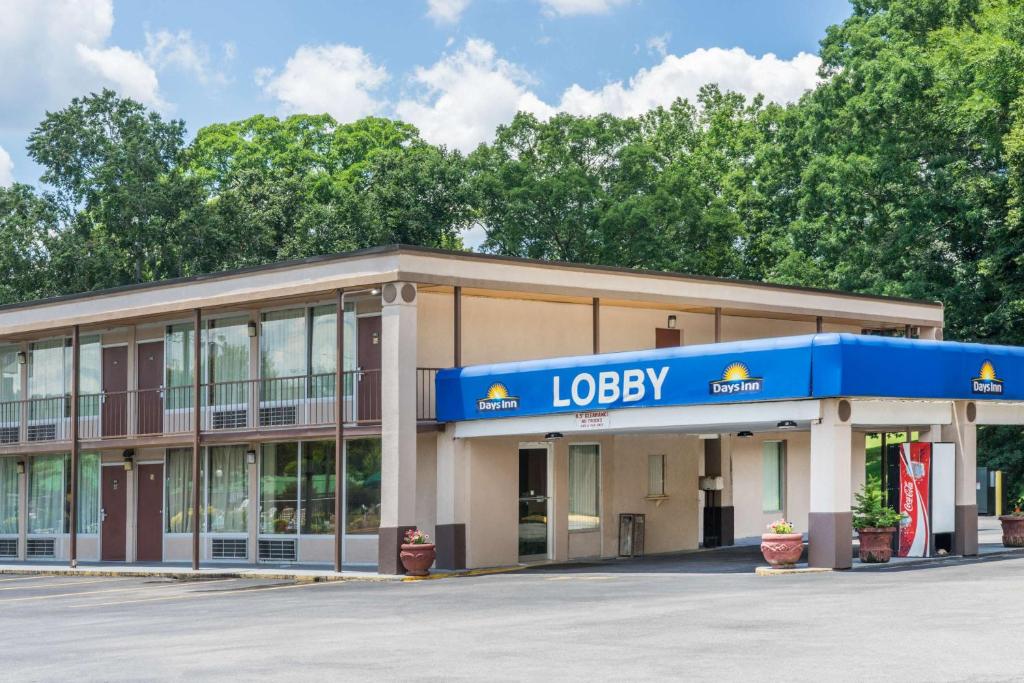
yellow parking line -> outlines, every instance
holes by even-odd
[[[161,601],[181,600],[202,597],[223,597],[236,596],[268,591],[297,588],[319,585],[329,585],[335,582],[303,582],[300,583],[266,587],[228,593],[222,593],[218,592],[207,595],[206,591],[193,591],[184,594],[132,600],[113,601],[102,603],[85,603],[68,605],[73,608],[92,607],[100,607]]]

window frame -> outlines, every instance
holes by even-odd
[[[571,520],[567,518],[567,525],[569,534],[600,532],[603,528],[604,518],[602,500],[603,485],[602,468],[602,450],[600,442],[574,442],[568,445],[567,458],[567,472],[568,493],[566,502],[567,508],[567,516],[572,516],[572,449],[576,447],[591,447],[596,448],[596,461],[595,502],[596,508],[594,516],[598,519],[596,526],[572,528]]]
[[[666,488],[666,476],[667,458],[665,453],[648,453],[647,482],[648,489],[646,497],[651,499],[667,497]],[[651,465],[656,461],[660,461],[660,491],[651,491],[652,477]]]
[[[762,441],[762,456],[761,460],[762,468],[761,474],[762,482],[761,508],[763,513],[778,514],[785,515],[786,505],[787,452],[786,441],[779,439]],[[766,459],[768,454],[766,448],[770,445],[775,445],[777,449],[775,455],[777,459],[776,468],[777,479],[776,484],[778,503],[777,508],[768,508],[765,498],[765,480],[767,464]]]

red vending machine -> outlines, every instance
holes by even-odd
[[[899,557],[928,557],[940,550],[952,550],[952,536],[954,531],[955,451],[953,444],[943,443],[911,442],[893,445],[887,454],[888,504],[901,514],[900,526],[894,540],[895,554]]]

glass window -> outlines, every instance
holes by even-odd
[[[217,446],[209,449],[209,472],[207,498],[207,530],[211,532],[247,532],[247,513],[249,500],[245,450],[245,446]]]
[[[79,483],[77,529],[78,533],[87,534],[99,534],[100,490],[100,454],[95,452],[80,453],[79,460]],[[70,464],[70,455],[65,462]]]
[[[189,324],[168,325],[165,335],[165,380],[166,392],[165,403],[168,409],[179,409],[192,407],[192,391],[194,360],[194,339],[193,326]]]
[[[0,534],[12,535],[19,533],[18,525],[19,507],[19,476],[17,472],[18,457],[0,457]]]
[[[665,454],[651,454],[648,458],[648,496],[661,496],[665,495]]]
[[[19,400],[21,396],[20,364],[17,359],[19,349],[15,347],[0,348],[0,402],[15,401]]]
[[[28,532],[35,534],[63,534],[64,526],[63,522],[65,499],[64,466],[64,454],[35,456],[29,460]]]
[[[310,371],[312,383],[311,389],[313,397],[333,397],[335,392],[335,378],[337,350],[336,345],[336,306],[326,305],[313,308],[311,318],[310,353]],[[346,344],[348,339],[346,334]]]
[[[30,406],[30,419],[42,421],[60,419],[65,416],[64,396],[65,388],[64,364],[65,360],[65,340],[60,338],[31,343],[28,361],[28,397],[33,400]]]
[[[762,483],[763,487],[762,508],[764,512],[779,512],[783,511],[785,474],[785,454],[783,441],[768,441],[763,444],[763,470]]]
[[[346,442],[346,534],[377,534],[380,523],[381,485],[381,439],[359,439]]]
[[[336,487],[334,462],[335,450],[335,441],[321,441],[302,444],[302,482],[301,486],[302,534],[333,534],[335,526],[334,507],[335,485]]]
[[[574,444],[569,446],[569,514],[568,527],[570,531],[599,529],[600,525],[599,506],[600,478],[600,458],[598,445],[584,445]]]
[[[261,459],[260,484],[260,533],[295,534],[299,529],[298,511],[298,443],[293,443],[263,444]]]
[[[260,343],[261,357],[262,401],[291,400],[302,398],[305,394],[305,379],[307,362],[306,331],[306,310],[301,308],[281,311],[275,311],[262,314]]]
[[[166,479],[166,504],[165,509],[166,529],[167,533],[190,533],[192,529],[193,508],[192,503],[192,476],[193,450],[188,448],[180,448],[167,450]],[[205,469],[201,461],[200,466],[200,477],[201,483],[205,481]]]
[[[79,407],[80,415],[87,417],[97,416],[100,404],[98,397],[102,390],[102,347],[98,335],[80,338],[79,360],[81,364],[79,394]],[[71,355],[72,351],[71,346],[66,346],[66,367],[70,370],[72,363]],[[70,378],[66,377],[66,393],[70,394]]]
[[[249,377],[249,354],[248,318],[237,317],[209,321],[205,332],[208,373],[208,382],[213,384],[213,404],[219,406],[246,405],[248,388],[245,382]]]

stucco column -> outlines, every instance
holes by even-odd
[[[976,489],[976,403],[969,401],[956,401],[953,405],[953,421],[948,425],[943,425],[941,433],[943,442],[953,443],[955,447],[955,526],[953,548],[954,554],[969,556],[978,555],[978,523]]]
[[[454,424],[449,424],[437,436],[436,466],[437,510],[435,537],[437,556],[436,567],[446,569],[462,569],[466,567],[466,525],[468,513],[468,467],[470,445],[464,439],[454,439]]]
[[[406,531],[416,526],[416,426],[417,290],[413,283],[386,283],[382,289],[381,389],[382,441],[381,521],[379,533],[378,572],[385,574],[405,573],[399,559],[401,541]]]
[[[17,559],[23,561],[27,560],[27,540],[28,518],[28,476],[29,460],[26,456],[19,459],[24,462],[25,472],[18,474],[18,538]]]
[[[810,566],[846,570],[852,566],[852,519],[851,504],[852,441],[853,435],[850,423],[850,403],[842,399],[822,400],[820,422],[811,424],[810,460],[809,535],[808,559]]]
[[[721,434],[718,439],[703,439],[704,451],[704,472],[707,477],[721,476],[723,480],[723,490],[713,492],[705,492],[705,502],[703,524],[704,547],[730,546],[734,544],[734,530],[735,526],[733,500],[732,461],[732,435]]]

